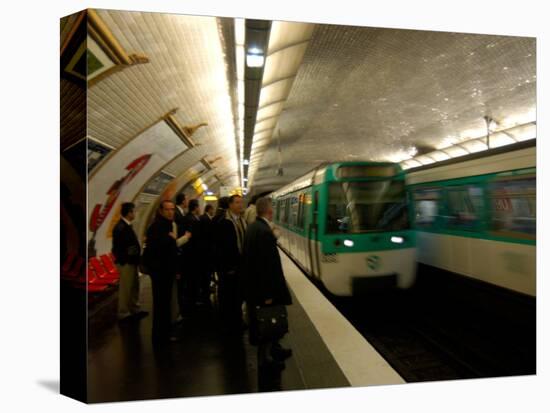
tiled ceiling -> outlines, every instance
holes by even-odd
[[[129,141],[147,127],[174,108],[178,108],[175,118],[183,126],[195,125],[206,121],[208,125],[197,130],[192,139],[200,146],[175,159],[165,170],[176,176],[205,155],[209,158],[222,157],[215,163],[217,173],[228,178],[227,185],[237,186],[237,163],[233,114],[226,64],[217,19],[213,17],[190,16],[171,14],[97,10],[100,17],[127,52],[145,54],[149,59],[149,63],[132,66],[107,77],[90,88],[88,95],[88,135],[117,148]]]
[[[252,193],[275,189],[292,180],[322,162],[337,160],[391,160],[392,154],[414,146],[437,148],[449,141],[459,142],[485,130],[484,116],[489,115],[501,123],[500,127],[534,119],[536,103],[536,47],[534,38],[527,38],[324,25],[317,25],[277,125],[278,130],[254,161],[249,183]],[[279,133],[284,176],[275,176],[279,164],[277,137]]]

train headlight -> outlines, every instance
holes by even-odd
[[[346,240],[343,241],[344,246],[348,247],[352,247],[354,246],[354,242],[351,240],[346,239]]]
[[[392,236],[391,238],[391,242],[399,244],[402,244],[404,242],[404,238],[399,236]]]

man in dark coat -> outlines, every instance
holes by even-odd
[[[242,251],[246,226],[245,220],[241,217],[243,208],[242,197],[238,195],[232,195],[229,200],[228,209],[216,224],[216,261],[219,280],[218,294],[220,315],[223,323],[223,328],[229,333],[238,333],[243,331],[242,308],[243,298],[240,281],[240,270]]]
[[[279,363],[291,355],[291,350],[282,348],[279,343],[279,339],[267,341],[261,337],[257,337],[256,316],[256,308],[271,305],[288,305],[292,303],[291,296],[286,283],[277,246],[276,238],[272,230],[272,223],[273,210],[270,198],[259,198],[256,203],[257,220],[249,226],[245,237],[242,268],[243,274],[245,296],[250,317],[250,335],[251,342],[258,343],[258,362],[260,366]]]
[[[175,213],[175,206],[172,201],[164,200],[160,205],[155,220],[148,229],[146,235],[144,257],[145,263],[149,270],[152,282],[153,298],[153,325],[152,338],[155,343],[170,341],[177,341],[176,337],[171,334],[171,307],[172,289],[178,268],[178,251],[176,242],[177,236],[174,230],[173,222]]]
[[[113,230],[112,252],[115,258],[115,262],[120,275],[118,298],[118,319],[121,321],[129,320],[133,317],[143,317],[149,313],[140,310],[139,301],[139,287],[138,268],[140,253],[140,245],[136,235],[131,225],[135,217],[135,207],[133,203],[126,202],[121,205],[121,218],[115,226]]]

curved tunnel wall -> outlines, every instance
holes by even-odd
[[[164,121],[160,121],[147,129],[127,144],[118,149],[109,159],[99,166],[97,171],[89,177],[88,214],[88,247],[90,255],[102,254],[111,251],[111,233],[112,229],[120,217],[120,205],[124,202],[131,201],[140,193],[151,177],[157,175],[167,163],[188,148]]]

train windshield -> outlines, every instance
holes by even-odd
[[[382,180],[378,181],[346,182],[329,183],[329,198],[327,216],[327,233],[354,233],[403,230],[409,228],[406,194],[404,181],[390,180]]]

